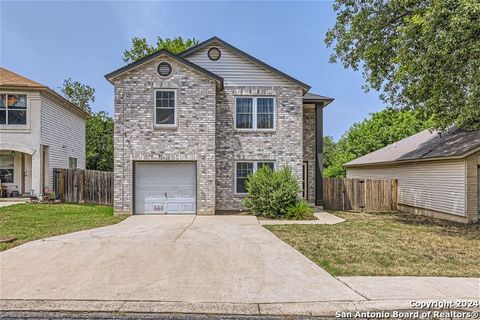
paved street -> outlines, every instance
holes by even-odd
[[[3,320],[25,319],[38,320],[91,320],[151,320],[155,319],[162,320],[314,320],[325,319],[318,317],[297,317],[287,316],[283,317],[277,316],[251,316],[229,315],[213,315],[191,314],[178,315],[174,314],[142,313],[100,313],[70,312],[5,312],[0,317]]]

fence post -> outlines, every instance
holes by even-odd
[[[60,199],[63,203],[65,200],[65,173],[63,169],[60,169]]]

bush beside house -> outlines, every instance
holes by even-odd
[[[251,174],[246,182],[246,187],[248,194],[244,201],[245,206],[255,215],[263,216],[275,219],[286,219],[301,220],[313,218],[312,209],[304,200],[299,197],[300,189],[299,183],[292,173],[291,169],[287,167],[275,171],[267,166],[263,166],[255,172]]]

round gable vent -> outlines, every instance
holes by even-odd
[[[208,50],[208,56],[210,60],[215,61],[221,58],[221,53],[220,49],[216,47],[213,47]]]
[[[157,71],[159,75],[163,77],[167,77],[171,75],[172,71],[172,67],[170,63],[166,62],[161,62],[157,67]]]

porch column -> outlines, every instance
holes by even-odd
[[[319,206],[323,206],[323,109],[324,103],[315,103],[315,122],[316,154],[315,187],[315,205]]]
[[[42,185],[41,172],[42,174],[41,148],[39,147],[32,155],[32,170],[31,168],[32,176],[32,183],[33,195],[37,196],[41,196],[43,192],[42,191]]]

